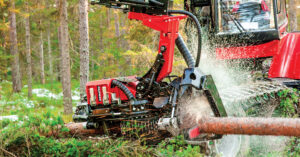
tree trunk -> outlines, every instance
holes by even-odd
[[[58,67],[57,70],[58,68],[57,81],[58,79],[61,83],[62,81],[61,77],[62,79],[62,69],[61,71],[62,67],[62,59],[61,50],[62,50],[61,46],[62,44],[60,43],[61,39],[61,29],[60,25],[57,29],[58,33],[57,32],[58,38],[59,43],[58,41],[58,43],[59,53],[60,51],[59,56],[59,60],[58,58],[59,62],[59,63],[57,67]]]
[[[126,13],[125,15],[123,14],[122,13],[120,22],[121,28],[121,35],[122,37],[125,33],[125,26],[127,18]]]
[[[119,20],[119,16],[118,13],[114,13],[115,23],[115,31],[116,37],[120,37],[120,30],[119,26],[120,26]]]
[[[80,98],[82,101],[85,94],[85,87],[89,77],[89,35],[88,16],[88,0],[80,0],[79,3],[79,22],[80,42]]]
[[[289,0],[289,12],[288,10],[289,15],[290,27],[290,31],[297,31],[297,7],[296,0]]]
[[[25,37],[26,43],[26,52],[27,68],[27,73],[28,85],[27,83],[28,87],[28,97],[31,98],[32,96],[32,69],[31,65],[32,67],[31,54],[31,47],[30,30],[30,25],[29,16],[25,18],[25,33],[26,39]],[[29,12],[28,5],[28,1],[26,4],[26,10],[28,14]]]
[[[12,68],[12,75],[13,91],[16,92],[20,92],[21,90],[21,78],[19,66],[19,58],[17,42],[17,38],[16,23],[15,7],[15,3],[14,0],[11,0],[10,23],[10,50],[12,57],[13,55]]]
[[[100,40],[99,43],[100,49],[101,53],[104,49],[103,34],[104,29],[103,31],[104,27],[103,20],[102,18],[104,17],[102,15],[99,20],[100,20],[100,35],[99,33],[100,37],[99,36]]]
[[[67,1],[65,0],[59,0],[60,3],[59,8],[59,12],[60,30],[60,34],[61,42],[60,40],[61,46],[61,61],[62,65],[61,70],[62,78],[63,94],[64,110],[64,114],[71,114],[73,113],[72,108],[71,86],[71,82],[70,65],[69,45],[68,36],[69,38],[68,32],[67,13]]]
[[[41,30],[40,35],[40,67],[41,67],[40,71],[41,69],[40,73],[41,83],[44,84],[45,84],[45,79],[44,64],[44,54],[43,39],[43,34]]]
[[[115,34],[117,38],[117,45],[120,49],[121,46],[120,37],[120,28],[119,17],[118,13],[114,13],[115,23]]]
[[[49,22],[49,24],[47,33],[48,47],[48,54],[49,68],[49,72],[51,80],[53,79],[53,68],[52,61],[53,63],[52,59],[53,61],[52,57],[52,53],[51,42],[51,37],[50,26],[51,28],[50,24]]]
[[[120,38],[121,42],[121,47],[126,50],[130,49],[129,48],[128,43],[125,39],[124,36],[126,33],[125,25],[126,25],[127,16],[126,15],[128,14],[123,14],[122,13],[120,22],[121,30],[121,40]]]
[[[53,61],[52,54],[51,39],[51,21],[49,20],[48,22],[47,35],[48,50],[48,54],[49,70],[50,80],[53,81],[53,63],[52,65]],[[48,4],[51,2],[47,2],[47,6],[48,10],[50,5]]]
[[[107,14],[107,27],[109,30],[110,24],[110,12],[111,12],[110,8],[107,8],[107,12],[106,10]]]

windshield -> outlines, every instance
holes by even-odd
[[[219,33],[236,33],[250,31],[258,31],[271,29],[275,28],[274,20],[273,7],[273,0],[218,0],[218,13]]]

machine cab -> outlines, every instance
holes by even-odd
[[[231,46],[248,45],[252,45],[259,44],[274,40],[280,39],[282,35],[286,32],[288,21],[287,17],[285,0],[213,0],[212,11],[214,15],[214,28],[216,33],[215,35],[218,42],[216,42],[224,46],[228,43],[222,43],[226,40]]]

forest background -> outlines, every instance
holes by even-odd
[[[156,55],[159,33],[143,26],[140,22],[127,19],[127,15],[118,10],[110,9],[103,6],[93,6],[86,0],[0,0],[0,116],[17,115],[19,118],[25,115],[33,118],[29,125],[34,125],[34,118],[41,117],[62,116],[62,120],[58,117],[56,124],[72,121],[71,116],[73,112],[73,108],[79,100],[84,95],[84,84],[89,80],[96,80],[105,78],[135,75],[141,76],[149,69]],[[300,2],[296,0],[290,0],[289,4],[294,4],[292,10],[294,14],[289,16],[291,23],[290,30],[297,30],[300,26]],[[14,138],[9,138],[1,137],[0,151],[15,150],[6,143],[15,142],[19,135]],[[184,66],[184,62],[176,49],[174,65],[177,67],[174,72],[181,74],[181,70]],[[175,8],[182,9],[183,0],[174,0]],[[2,128],[9,124],[0,122]],[[23,148],[28,148],[27,157],[32,150],[27,147]],[[27,139],[29,134],[21,135]],[[69,141],[71,143],[75,141]]]
[[[84,84],[89,80],[95,80],[105,78],[134,75],[143,75],[152,63],[156,53],[159,37],[159,33],[143,26],[140,22],[126,19],[128,15],[119,10],[109,9],[103,6],[91,6],[87,0],[26,0],[0,0],[0,37],[0,80],[5,80],[13,82],[13,92],[20,92],[24,84],[27,89],[29,99],[32,95],[32,84],[40,84],[61,82],[63,90],[65,108],[64,112],[68,114],[72,113],[71,85],[71,79],[75,82],[80,80],[80,98],[84,93]],[[297,23],[300,19],[300,13],[295,14],[300,8],[300,2],[290,1],[295,11],[290,16],[292,25],[290,30],[297,30]],[[183,0],[175,0],[174,4],[175,8],[182,8]],[[183,62],[181,58],[176,57],[175,66],[181,66]],[[298,18],[294,17],[296,14]]]

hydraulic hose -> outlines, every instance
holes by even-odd
[[[164,5],[165,4],[158,1],[154,0],[150,0],[148,1],[158,6],[162,6],[163,8]]]
[[[126,86],[121,82],[117,80],[112,80],[112,84],[117,86],[118,87],[122,90],[129,100],[134,100],[135,99],[134,96]]]
[[[185,61],[189,68],[191,68],[195,67],[195,62],[194,58],[190,52],[183,39],[181,35],[179,34],[178,33],[178,37],[175,41],[176,45],[183,57]]]
[[[171,14],[181,14],[188,15],[195,23],[197,28],[198,38],[198,50],[196,60],[196,65],[194,66],[198,67],[199,65],[201,54],[202,39],[200,38],[202,38],[201,35],[201,28],[200,23],[196,16],[194,15],[190,12],[182,10],[168,10],[168,13]]]

